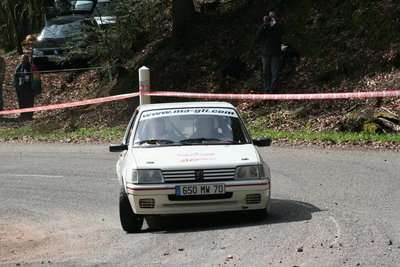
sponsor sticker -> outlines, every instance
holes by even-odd
[[[188,108],[183,108],[181,109],[169,109],[159,110],[147,111],[143,112],[142,117],[141,115],[141,120],[153,119],[156,118],[173,116],[192,115],[205,115],[226,116],[238,118],[238,114],[233,109],[227,108],[192,108],[194,109]]]

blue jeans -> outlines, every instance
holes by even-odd
[[[280,56],[262,56],[263,72],[263,80],[265,93],[269,93],[276,92],[277,88],[278,79],[280,62]]]

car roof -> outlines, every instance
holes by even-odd
[[[150,104],[142,105],[138,107],[138,110],[143,111],[159,109],[181,108],[231,108],[235,109],[233,105],[229,103],[225,102],[175,102],[173,103],[152,104]]]

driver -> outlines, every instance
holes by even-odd
[[[147,130],[148,136],[145,138],[148,139],[168,139],[166,132],[165,124],[164,120],[157,118],[157,119],[150,120],[147,126],[148,128],[148,132]]]
[[[196,130],[192,135],[190,138],[214,138],[221,139],[225,136],[218,132],[216,125],[216,121],[214,117],[208,116],[202,116],[197,119],[195,126],[196,126]]]

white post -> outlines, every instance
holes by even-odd
[[[146,92],[150,92],[150,69],[144,66],[139,69],[139,92],[141,93]],[[144,95],[141,94],[139,97],[140,101],[140,105],[146,104],[150,104],[151,102],[150,96]]]

